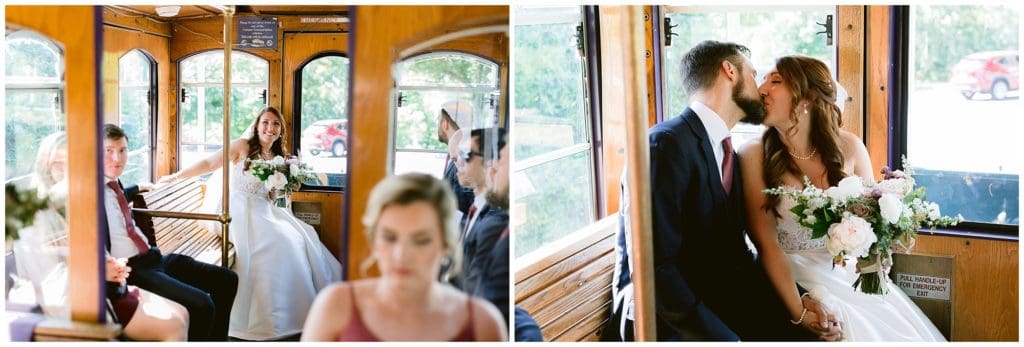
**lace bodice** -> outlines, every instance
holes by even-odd
[[[815,250],[825,248],[825,238],[812,239],[812,230],[801,225],[797,222],[795,214],[789,210],[796,206],[796,202],[792,197],[786,196],[782,196],[777,207],[780,216],[777,220],[777,239],[781,248],[786,252],[796,251]]]
[[[240,161],[236,164],[232,164],[231,175],[231,187],[232,191],[242,192],[263,197],[267,197],[269,192],[262,181],[247,172],[243,171],[244,165],[244,161]]]

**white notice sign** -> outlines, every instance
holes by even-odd
[[[951,282],[949,278],[901,273],[896,273],[897,284],[907,295],[911,297],[950,301],[950,296]]]

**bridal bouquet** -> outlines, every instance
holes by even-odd
[[[247,159],[249,166],[249,173],[263,182],[265,186],[271,193],[274,198],[276,204],[283,207],[287,205],[286,197],[301,187],[302,182],[316,178],[311,169],[307,164],[301,162],[295,157],[290,157],[286,159],[281,156],[276,156],[271,160],[251,159]]]
[[[785,187],[766,189],[767,194],[792,197],[797,204],[790,210],[801,225],[812,230],[812,238],[826,237],[826,248],[833,256],[833,267],[837,264],[845,265],[848,256],[856,258],[859,277],[852,285],[867,294],[886,294],[884,269],[891,267],[893,251],[908,252],[913,247],[917,228],[926,227],[953,226],[964,219],[959,215],[954,218],[941,216],[938,204],[925,201],[924,187],[916,187],[909,165],[904,161],[907,172],[883,168],[884,179],[880,182],[873,184],[863,182],[859,176],[852,176],[842,179],[837,186],[822,190],[811,184],[808,178],[804,177],[804,188],[799,190]]]

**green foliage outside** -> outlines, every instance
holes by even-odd
[[[595,221],[595,203],[592,193],[593,188],[592,159],[588,150],[524,170],[525,181],[515,181],[517,187],[513,192],[512,200],[515,206],[525,207],[524,214],[527,223],[516,226],[515,232],[516,252],[515,256],[518,257],[571,233]],[[524,196],[515,193],[523,190],[524,186],[532,187],[534,192]]]
[[[59,72],[62,68],[59,52],[53,44],[33,35],[22,35],[26,32],[19,31],[8,34],[4,53],[5,57],[5,87],[6,91],[4,119],[5,137],[5,179],[10,179],[31,173],[39,146],[39,142],[47,135],[64,129],[65,117],[62,112],[59,86],[60,80]],[[18,83],[45,84],[52,84],[53,89],[18,89]]]
[[[498,72],[497,65],[489,61],[467,54],[451,52],[439,52],[420,55],[402,63],[399,68],[400,72],[399,89],[403,99],[397,113],[395,148],[437,151],[447,151],[447,146],[437,139],[438,115],[442,105],[448,101],[459,100],[470,102],[474,109],[474,127],[484,127],[494,122],[494,109],[487,106],[486,102],[489,95],[498,91]],[[426,87],[427,90],[420,89],[412,90],[407,87]]]
[[[676,27],[671,30],[679,35],[673,37],[672,45],[664,48],[665,94],[666,106],[665,115],[666,119],[679,115],[690,103],[684,92],[681,79],[681,61],[684,54],[699,42],[706,40],[728,41],[738,43],[748,47],[751,51],[751,62],[761,75],[774,67],[775,59],[785,55],[798,54],[818,58],[831,67],[834,62],[834,46],[826,45],[824,34],[814,34],[822,28],[814,22],[824,23],[827,15],[834,14],[834,8],[819,10],[803,11],[725,12],[697,13],[671,13],[667,15]]]
[[[349,96],[349,58],[337,56],[326,56],[309,63],[302,70],[301,110],[302,118],[301,129],[305,129],[317,121],[332,119],[347,119],[347,112]]]
[[[969,54],[986,51],[1007,50],[1015,50],[1019,49],[1020,9],[1004,6],[913,6],[914,27],[914,65],[916,72],[914,76],[915,82],[933,82],[944,83],[950,80],[953,66]]]
[[[582,58],[578,50],[575,36],[577,23],[559,23],[539,25],[515,25],[515,50],[514,54],[515,74],[515,91],[513,120],[517,128],[527,130],[514,132],[512,136],[517,160],[521,160],[562,148],[569,144],[589,143],[589,130],[587,126],[582,71]],[[549,129],[569,129],[565,130],[553,130],[553,134],[538,134],[532,130],[545,126]],[[552,141],[547,137],[559,137],[562,141]]]
[[[180,114],[182,127],[181,142],[192,144],[202,143],[210,145],[221,145],[223,141],[223,87],[185,87],[188,96],[185,103],[180,105]],[[233,86],[231,94],[231,122],[230,135],[232,140],[242,136],[258,115],[256,114],[266,106],[261,94],[265,87]],[[192,57],[182,64],[183,83],[223,83],[223,52],[213,51]],[[266,85],[270,67],[266,61],[251,55],[232,52],[232,82],[237,83],[253,83]],[[202,138],[198,123],[199,93],[203,93],[205,116],[206,137]]]

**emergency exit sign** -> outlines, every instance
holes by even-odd
[[[938,300],[949,301],[950,297],[951,282],[949,278],[905,273],[896,273],[896,284],[910,297]]]

